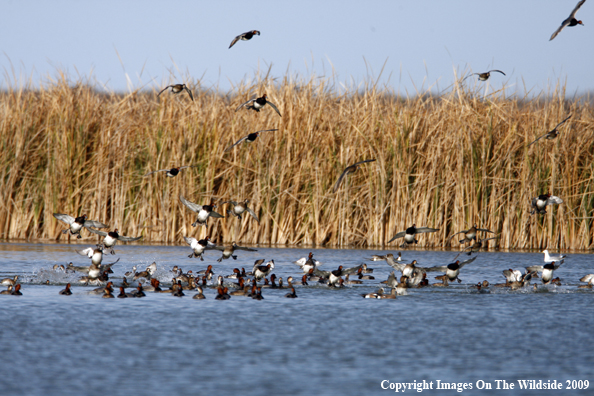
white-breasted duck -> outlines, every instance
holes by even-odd
[[[102,245],[96,245],[98,246],[94,249],[90,247],[82,250],[77,250],[76,252],[81,255],[89,258],[92,260],[92,264],[94,264],[98,266],[101,264],[103,256],[103,249]],[[91,276],[93,277],[97,277],[98,275],[96,276]]]
[[[178,94],[185,90],[188,94],[193,102],[194,100],[193,95],[191,91],[187,86],[186,84],[173,84],[167,86],[160,91],[158,95],[159,96],[166,90],[171,87],[171,92],[174,94]]]
[[[249,143],[253,143],[259,136],[260,133],[272,131],[278,131],[278,129],[268,129],[266,130],[261,130],[251,133],[244,137],[243,137],[236,142],[231,146],[224,150],[224,152],[228,152],[236,146],[243,142]]]
[[[476,260],[476,256],[468,260],[461,262],[457,260],[453,263],[441,266],[436,266],[423,269],[427,272],[443,272],[447,276],[449,281],[453,281],[457,279],[459,284],[461,281],[458,277],[461,269],[466,265],[471,263]]]
[[[163,169],[152,171],[144,175],[143,177],[146,177],[152,174],[159,172],[166,172],[166,177],[174,177],[178,175],[180,171],[187,168],[195,167],[198,165],[191,165],[189,166],[184,166],[176,167],[165,169]]]
[[[87,228],[90,232],[104,237],[103,244],[103,248],[109,248],[112,254],[116,254],[113,248],[117,242],[117,241],[128,242],[136,241],[142,238],[142,236],[136,237],[129,237],[118,234],[118,229],[114,229],[113,231],[106,232],[98,230],[91,228]]]
[[[416,227],[416,223],[411,226],[404,231],[399,232],[391,239],[387,242],[389,243],[399,238],[404,238],[404,243],[399,247],[405,247],[410,244],[416,243],[417,245],[418,241],[414,238],[416,234],[426,233],[430,233],[438,231],[440,229],[435,229],[427,227]]]
[[[569,16],[569,17],[564,20],[561,25],[551,36],[549,41],[553,40],[566,26],[568,26],[572,27],[578,25],[578,24],[583,26],[583,24],[581,20],[576,20],[575,16],[580,7],[585,3],[585,0],[580,0],[577,4]]]
[[[341,277],[349,274],[353,274],[357,272],[362,266],[360,265],[353,267],[345,269],[341,264],[336,270],[330,271],[322,271],[316,268],[315,267],[313,273],[320,277],[328,280],[328,286],[336,286],[342,279]]]
[[[230,200],[221,203],[221,205],[227,203],[231,205],[231,209],[227,209],[226,213],[239,218],[241,221],[242,219],[241,215],[247,211],[259,224],[259,219],[255,212],[250,208],[248,207],[249,199],[246,199],[242,202],[238,202]]]
[[[261,264],[263,264],[265,260],[264,259],[260,259],[255,261],[252,272],[254,277],[257,281],[259,281],[269,275],[271,272],[275,267],[275,265],[274,260],[270,260],[269,262],[264,265]]]
[[[267,100],[267,96],[264,92],[263,96],[258,98],[249,100],[239,106],[236,110],[237,111],[243,107],[254,110],[258,113],[267,103],[276,111],[278,115],[282,117],[282,116],[276,105],[271,102]]]
[[[537,197],[534,197],[531,202],[532,209],[531,213],[532,215],[536,213],[541,214],[546,214],[546,206],[556,204],[561,204],[564,202],[560,197],[554,196],[549,193],[545,194],[542,194]]]
[[[368,159],[370,160],[366,160],[360,161],[345,168],[338,179],[333,188],[333,193],[336,193],[339,188],[341,184],[343,179],[347,174],[356,172],[361,164],[372,162],[376,161],[376,159]]]
[[[229,47],[229,49],[234,45],[240,40],[245,41],[251,40],[255,35],[260,35],[260,31],[256,30],[252,30],[241,34],[235,37],[232,41]]]
[[[19,275],[16,275],[12,278],[5,278],[0,281],[0,284],[4,286],[13,286],[16,284],[17,280],[19,277]]]
[[[530,272],[536,272],[541,273],[542,271],[542,276],[541,276],[543,284],[548,284],[552,283],[554,271],[558,269],[562,265],[564,261],[562,260],[558,262],[553,261],[544,265],[544,266],[540,265],[536,265],[525,268]]]
[[[223,218],[225,217],[213,210],[218,206],[213,202],[209,205],[201,205],[191,202],[187,200],[180,194],[179,198],[182,203],[188,208],[197,214],[197,220],[191,225],[196,228],[197,224],[201,225],[206,225],[207,220],[209,217],[218,218]]]
[[[210,239],[207,235],[204,239],[198,240],[192,237],[188,237],[184,236],[184,238],[187,243],[193,249],[193,253],[188,256],[190,258],[195,257],[199,257],[203,262],[203,254],[205,250],[212,250],[216,249],[216,245],[210,241]]]
[[[322,265],[322,263],[317,260],[313,258],[313,252],[310,252],[307,258],[303,257],[293,263],[299,266],[305,274],[309,274],[311,270],[316,268]]]
[[[454,234],[447,239],[446,244],[450,244],[449,243],[453,237],[459,234],[464,234],[464,238],[460,240],[459,239],[459,243],[465,243],[473,241],[471,240],[476,240],[477,236],[477,232],[481,231],[483,232],[494,233],[494,232],[487,229],[478,228],[477,224],[474,224],[470,229],[461,231]]]
[[[554,129],[542,135],[532,142],[526,147],[528,147],[535,143],[539,140],[543,138],[546,138],[547,140],[551,140],[556,138],[559,134],[558,128],[562,125],[572,117],[571,113],[570,115],[558,124],[556,125]]]
[[[101,228],[107,228],[108,226],[100,222],[91,220],[87,220],[87,216],[85,213],[81,216],[75,218],[69,215],[65,214],[54,213],[53,216],[57,219],[69,225],[69,229],[63,230],[62,233],[66,234],[69,230],[71,235],[77,235],[77,238],[82,238],[80,232],[83,227],[90,228],[88,227]]]

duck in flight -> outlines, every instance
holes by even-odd
[[[559,134],[558,128],[561,126],[573,116],[571,115],[570,115],[562,121],[552,130],[542,135],[528,145],[527,147],[529,147],[536,142],[544,137],[548,140],[551,140],[556,138]]]
[[[550,40],[548,41],[552,41],[566,26],[570,26],[570,27],[578,25],[578,24],[583,26],[584,25],[581,20],[577,20],[575,17],[576,13],[585,2],[587,0],[582,0],[578,2],[576,6],[573,10],[569,17],[564,20],[559,28],[552,34]]]
[[[418,241],[414,238],[416,234],[426,233],[430,233],[438,231],[440,229],[435,229],[427,227],[416,227],[416,223],[411,226],[404,231],[399,232],[391,239],[387,242],[390,243],[396,239],[404,237],[404,243],[399,247],[405,247],[410,244],[416,243],[417,245]]]
[[[356,163],[345,168],[335,184],[333,190],[334,193],[336,193],[340,186],[344,177],[348,174],[350,173],[354,173],[360,167],[358,166],[362,164],[376,161],[376,159],[370,159],[368,160],[364,160]]]
[[[278,115],[282,117],[282,116],[276,105],[271,102],[267,100],[267,96],[264,92],[263,96],[258,98],[249,100],[240,105],[236,110],[237,111],[245,106],[247,109],[251,109],[258,112],[267,104],[268,104],[276,111]]]
[[[192,101],[194,101],[193,95],[191,91],[186,85],[187,84],[172,84],[174,85],[169,85],[159,92],[158,96],[160,96],[163,92],[169,88],[171,88],[171,92],[174,94],[178,94],[183,91],[185,90],[189,95]]]
[[[224,152],[228,152],[236,146],[243,142],[250,143],[254,142],[258,137],[260,133],[264,132],[273,131],[278,131],[278,129],[270,129],[266,130],[261,130],[251,133],[244,137],[243,137],[236,142],[231,146],[227,148]]]
[[[169,169],[163,169],[152,171],[143,176],[146,177],[152,174],[159,172],[167,172],[166,175],[168,177],[174,177],[178,175],[181,170],[188,168],[198,166],[196,165],[189,165],[191,166],[186,166],[176,167]]]
[[[260,35],[260,31],[256,30],[252,30],[241,34],[235,37],[232,41],[229,47],[229,49],[234,45],[240,40],[246,41],[250,40],[256,35]]]

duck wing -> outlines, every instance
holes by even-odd
[[[104,237],[107,236],[108,233],[103,231],[97,230],[92,228],[88,228],[86,229],[90,232]]]
[[[201,205],[194,203],[191,202],[187,200],[180,194],[179,198],[182,203],[191,210],[197,213],[201,210],[202,210],[202,205]]]
[[[255,212],[250,208],[246,208],[246,210],[259,224],[259,219]]]
[[[282,116],[280,112],[276,106],[272,102],[268,101],[267,100],[267,104],[269,104],[276,112],[281,118]]]
[[[570,115],[558,124],[557,125],[553,130],[553,131],[560,127],[562,125],[572,117],[572,114],[570,114]]]
[[[558,204],[562,204],[564,201],[560,198],[556,196],[550,196],[546,201],[546,205]],[[86,222],[85,223],[86,225]]]
[[[361,267],[362,269],[362,264],[360,264],[357,266],[345,269],[342,270],[343,275],[351,274],[356,273]]]
[[[185,236],[183,237],[187,244],[191,246],[193,246],[191,245],[198,242],[195,238],[191,237],[187,237]]]
[[[217,218],[224,218],[224,216],[214,211],[211,211],[209,215],[210,217]]]
[[[504,75],[505,76],[507,75],[503,72],[499,70],[490,70],[489,73],[494,72],[498,72]]]
[[[388,241],[388,243],[389,243],[395,240],[396,239],[403,237],[406,235],[406,231],[400,231],[402,232],[398,232],[393,238]]]
[[[459,263],[459,270],[467,264],[469,264],[476,260],[476,258],[479,256],[476,256],[472,258]]]
[[[69,215],[65,214],[54,213],[53,216],[60,221],[61,221],[69,225],[75,222],[75,218]]]
[[[190,89],[186,87],[185,86],[185,90],[189,95],[192,101],[194,101],[193,95]]]
[[[159,96],[166,90],[171,87],[173,87],[173,85],[168,85],[159,92],[158,95]]]
[[[534,266],[526,267],[527,272],[530,273],[535,272],[539,273],[543,271],[543,266],[541,265],[532,265]]]
[[[225,150],[224,152],[230,151],[233,148],[244,141],[249,137],[247,136],[244,137],[240,139],[232,145],[226,149]]]
[[[251,99],[247,101],[240,105],[235,111],[237,111],[243,107],[250,104],[251,103],[255,101],[255,99]]]
[[[164,171],[166,172],[171,170],[169,169],[160,169],[162,170],[158,170],[152,171],[144,175],[143,177],[146,177],[152,174],[159,172],[164,172]]]
[[[333,188],[333,193],[337,193],[336,192],[339,188],[345,175],[349,172],[350,167],[347,167],[342,173],[335,184]]]
[[[101,228],[107,228],[108,226],[98,221],[88,220],[86,220],[83,225],[85,227],[88,229],[88,227]]]
[[[438,231],[440,229],[435,229],[427,227],[416,227],[416,231],[415,232],[416,234],[423,233],[429,233]]]
[[[531,147],[530,146],[538,141],[547,135],[548,135],[548,132],[540,136],[529,144],[527,147]]]
[[[243,34],[236,36],[232,41],[229,47],[229,49],[238,42],[243,35]]]
[[[465,233],[469,230],[464,230],[459,232],[458,232],[452,235],[446,240],[446,244],[450,243],[451,239],[455,236],[463,233]]]
[[[136,237],[119,236],[117,239],[124,242],[129,242],[138,240],[142,238],[142,236]]]
[[[78,253],[80,255],[85,256],[89,258],[91,258],[93,257],[94,249],[90,247],[82,250],[77,250],[76,253]]]

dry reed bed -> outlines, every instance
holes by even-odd
[[[144,241],[181,242],[184,235],[199,237],[207,235],[219,242],[236,240],[245,244],[309,244],[382,246],[397,232],[413,224],[440,228],[440,232],[420,236],[420,246],[444,246],[448,235],[477,223],[502,235],[498,243],[503,248],[536,248],[587,249],[593,244],[594,175],[593,114],[589,100],[564,100],[562,91],[547,99],[522,100],[505,98],[503,91],[484,97],[459,89],[439,97],[424,95],[403,99],[370,85],[363,90],[338,93],[326,80],[271,83],[268,79],[237,87],[226,95],[206,89],[194,89],[195,103],[186,96],[137,92],[129,94],[101,93],[86,85],[71,86],[65,79],[35,90],[13,89],[0,94],[0,195],[0,239],[56,238],[63,227],[51,213],[86,214],[132,236],[143,234]],[[195,215],[179,203],[179,194],[202,205],[212,199],[248,199],[262,220],[259,225],[250,217],[209,220],[208,230],[191,228]],[[565,199],[565,204],[548,209],[546,216],[530,216],[530,198],[548,191]],[[268,107],[259,113],[236,109],[242,102],[265,91],[284,116],[280,118]],[[542,140],[527,149],[526,145],[570,113],[574,114],[555,141]],[[378,159],[346,177],[337,195],[330,191],[345,166],[369,157]],[[271,127],[280,131],[263,134],[253,145],[241,145],[224,154],[224,149],[249,132]],[[172,180],[161,173],[143,177],[148,171],[196,163]]]

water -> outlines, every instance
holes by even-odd
[[[74,286],[72,296],[57,295],[67,282],[75,283],[79,275],[56,273],[51,269],[54,264],[90,265],[89,260],[73,252],[79,245],[0,244],[0,277],[19,275],[23,278],[23,297],[1,295],[0,334],[0,395],[105,395],[151,394],[346,395],[392,394],[395,390],[381,390],[391,382],[433,381],[433,390],[424,391],[429,394],[456,394],[457,390],[436,390],[436,381],[472,384],[473,389],[462,392],[469,394],[503,394],[494,380],[513,382],[524,379],[561,381],[564,389],[555,394],[591,394],[594,383],[594,356],[589,351],[594,317],[591,313],[592,290],[577,288],[579,278],[594,271],[591,255],[572,254],[554,275],[560,277],[564,285],[521,291],[491,288],[491,294],[478,294],[469,286],[485,279],[493,283],[505,282],[501,270],[543,263],[542,253],[480,253],[478,259],[461,270],[462,283],[445,288],[414,289],[394,300],[367,300],[359,294],[374,291],[392,270],[385,262],[364,261],[379,251],[315,249],[314,254],[326,270],[367,262],[374,271],[375,280],[364,280],[364,284],[335,290],[322,286],[297,286],[298,299],[283,299],[288,290],[263,289],[263,302],[236,296],[227,301],[214,300],[215,290],[205,289],[206,300],[192,300],[193,291],[180,299],[170,295],[149,293],[142,299],[105,299],[87,293],[92,287]],[[277,276],[299,278],[299,268],[290,262],[307,255],[308,249],[261,249],[257,252],[236,252],[240,258],[216,263],[221,252],[207,251],[204,260],[186,258],[190,251],[188,246],[117,246],[117,256],[105,255],[104,264],[121,259],[114,267],[114,284],[136,264],[140,270],[155,260],[158,265],[157,277],[164,282],[172,278],[169,270],[174,264],[195,272],[213,263],[216,274],[229,274],[235,266],[250,269],[257,258],[275,259]],[[453,252],[403,251],[403,259],[417,259],[422,267],[450,263]],[[567,380],[590,380],[589,390],[566,390]],[[477,380],[493,385],[491,390],[476,390]],[[544,391],[533,390],[515,393],[539,395]]]

